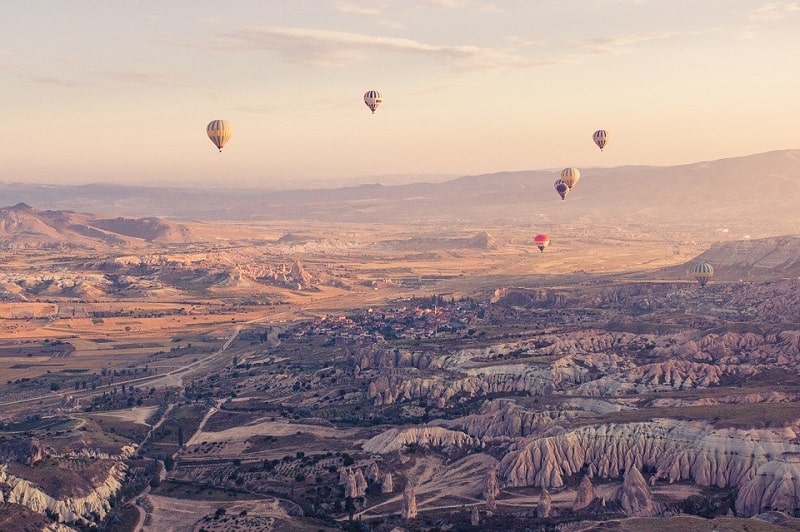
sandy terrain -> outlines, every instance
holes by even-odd
[[[146,424],[146,421],[152,416],[154,412],[158,410],[158,406],[152,406],[148,407],[137,407],[130,409],[111,411],[95,415],[90,415],[90,417],[109,417],[128,422],[139,424]]]
[[[237,530],[273,530],[271,526],[264,526],[271,522],[274,526],[276,519],[289,520],[289,516],[276,500],[267,500],[238,501],[234,503],[222,501],[208,501],[176,499],[151,494],[147,496],[153,506],[152,519],[146,522],[141,530],[157,532],[198,530],[203,525],[200,521],[207,516],[214,516],[217,509],[222,508],[226,510],[226,516],[238,516],[243,510],[249,518],[260,518],[253,527],[240,526]],[[220,530],[225,530],[225,522],[209,523],[221,526]]]
[[[281,436],[287,436],[294,435],[300,432],[308,433],[319,438],[346,438],[356,433],[357,429],[342,430],[334,428],[315,425],[309,425],[298,422],[291,423],[280,418],[273,421],[264,421],[216,432],[200,431],[187,443],[190,445],[202,442],[212,443],[217,442],[227,442],[231,444],[237,442],[242,442],[252,436],[260,435]]]

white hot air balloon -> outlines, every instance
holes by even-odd
[[[607,142],[608,138],[608,131],[601,129],[594,132],[592,136],[594,143],[599,147],[602,152]]]
[[[364,101],[366,105],[372,112],[374,114],[376,109],[379,107],[382,102],[382,96],[380,92],[376,90],[368,90],[364,95]]]

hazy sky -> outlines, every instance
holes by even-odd
[[[332,0],[183,1],[27,0],[4,6],[0,27],[0,89],[7,134],[0,146],[0,180],[45,183],[111,182],[229,184],[236,186],[336,183],[343,178],[397,174],[474,174],[507,170],[692,162],[800,146],[800,1],[716,0]],[[222,155],[205,136],[205,124],[219,117],[233,122],[234,136]],[[381,90],[385,103],[373,116],[363,103],[362,94],[369,89]],[[592,131],[607,128],[612,138],[603,154],[591,142]]]

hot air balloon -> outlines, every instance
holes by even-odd
[[[550,241],[548,236],[544,234],[539,234],[534,237],[534,243],[540,250],[543,254],[544,249],[549,245]]]
[[[704,287],[709,280],[713,277],[714,273],[714,268],[709,264],[705,262],[697,263],[694,269],[693,274],[696,279],[702,288]]]
[[[565,197],[570,190],[570,188],[565,184],[563,180],[559,178],[555,181],[554,186],[556,190],[564,201]]]
[[[561,179],[567,186],[571,191],[580,179],[580,171],[576,168],[564,168],[561,173]]]
[[[369,90],[364,95],[364,101],[367,106],[372,111],[373,115],[375,111],[382,102],[382,96],[380,92],[375,90]]]
[[[600,129],[594,132],[592,136],[594,143],[599,147],[602,152],[605,145],[606,145],[608,137],[608,131]]]
[[[221,152],[226,143],[229,141],[232,135],[232,128],[230,123],[224,120],[212,120],[208,125],[206,130],[209,138],[212,142],[219,150]]]

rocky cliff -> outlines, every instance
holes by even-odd
[[[800,452],[800,445],[789,442],[796,438],[795,429],[759,430],[716,429],[702,422],[684,422],[666,419],[658,419],[645,423],[615,424],[581,427],[555,436],[524,438],[513,444],[500,462],[499,472],[509,486],[538,486],[546,488],[564,487],[564,480],[587,466],[590,477],[619,478],[622,471],[647,466],[656,470],[655,478],[672,482],[687,479],[704,486],[730,487],[737,486],[753,477],[759,467],[786,452]]]
[[[637,517],[651,517],[657,515],[661,510],[660,506],[654,501],[652,494],[643,476],[638,468],[634,467],[626,470],[622,485],[618,488],[615,499],[619,501],[622,508],[628,516]]]
[[[800,454],[794,453],[785,453],[779,457],[760,466],[751,480],[744,483],[740,488],[736,502],[736,510],[738,515],[749,517],[765,511],[774,510],[786,512],[792,514],[800,505]]]
[[[0,466],[0,491],[3,495],[6,502],[21,504],[39,513],[49,513],[57,516],[60,521],[71,523],[75,522],[90,526],[95,518],[104,519],[110,508],[109,500],[120,490],[126,473],[126,466],[120,462],[109,463],[106,479],[86,493],[62,498],[55,498],[43,491],[41,487],[27,480],[16,477],[8,472],[8,466]]]
[[[436,427],[427,426],[404,429],[392,428],[364,442],[363,449],[366,453],[385,454],[402,450],[410,445],[415,445],[449,451],[479,448],[482,444],[478,438],[474,438],[463,432]]]

